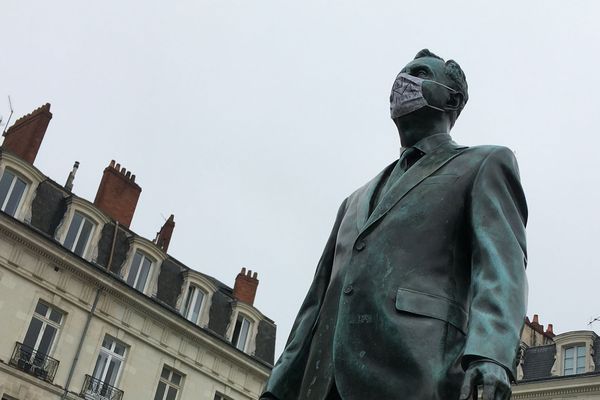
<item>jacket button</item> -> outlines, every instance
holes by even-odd
[[[364,240],[361,240],[355,245],[355,249],[358,251],[362,251],[366,246],[366,244]]]
[[[343,294],[350,295],[353,291],[353,287],[352,285],[348,285],[348,286],[344,288],[343,292],[345,293]]]

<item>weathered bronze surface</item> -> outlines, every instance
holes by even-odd
[[[468,98],[466,79],[457,63],[444,60],[423,49],[397,76],[390,99],[392,117],[398,129],[403,150],[399,160],[391,164],[372,180],[344,199],[305,300],[298,314],[284,351],[273,370],[263,398],[286,400],[319,400],[341,398],[345,400],[386,399],[441,400],[465,399],[475,395],[475,385],[483,385],[483,398],[487,400],[510,399],[510,380],[515,380],[517,352],[525,315],[527,294],[525,229],[527,209],[514,154],[506,147],[490,146],[467,147],[456,144],[448,134]]]

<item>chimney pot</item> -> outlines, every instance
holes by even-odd
[[[115,160],[111,160],[110,165],[109,163],[109,167],[114,168],[115,164]]]
[[[252,305],[255,299],[257,288],[259,281],[256,277],[257,277],[256,271],[252,277],[252,271],[248,270],[248,272],[245,267],[240,270],[242,271],[236,277],[233,293],[233,296],[239,301]]]
[[[539,324],[539,318],[538,314],[534,314],[533,318],[533,322],[531,323],[538,324]]]
[[[75,160],[72,170],[69,174],[67,180],[65,184],[65,188],[68,192],[72,191],[74,179],[79,166],[79,162]]]
[[[142,188],[121,173],[121,167],[118,162],[113,168],[114,159],[104,171],[94,202],[97,207],[122,225],[128,228],[130,226]]]
[[[31,164],[33,164],[37,155],[52,116],[50,109],[50,104],[47,103],[30,113],[18,119],[4,134],[4,140],[2,147]]]

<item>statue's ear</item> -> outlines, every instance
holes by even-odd
[[[463,103],[464,99],[464,95],[462,93],[458,92],[450,92],[449,95],[448,100],[447,100],[445,109],[455,111],[459,109]]]

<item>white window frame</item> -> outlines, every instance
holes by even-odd
[[[212,305],[212,296],[217,291],[217,287],[202,274],[193,270],[187,270],[183,272],[184,283],[177,301],[176,305],[183,317],[189,320],[186,315],[186,306],[187,296],[189,292],[189,287],[193,286],[198,288],[205,293],[198,319],[195,324],[202,327],[208,326],[210,314],[210,309]]]
[[[7,152],[1,152],[0,157],[0,177],[3,176],[6,169],[20,178],[26,183],[26,187],[13,217],[19,220],[29,223],[31,219],[32,208],[32,204],[37,188],[41,182],[47,179],[37,168],[23,160]]]
[[[204,309],[206,304],[208,295],[205,290],[198,286],[199,285],[191,284],[188,287],[188,292],[187,297],[185,301],[183,312],[183,316],[189,321],[193,323],[198,325],[202,318]],[[198,302],[198,299],[200,292],[202,295],[201,303],[199,307],[197,319],[192,319],[193,311],[196,307],[196,303]],[[189,298],[190,294],[192,297],[191,301]],[[193,290],[191,294],[189,290]]]
[[[127,281],[134,260],[136,252],[139,252],[147,257],[152,263],[151,268],[146,281],[143,293],[149,296],[156,296],[158,288],[158,276],[159,276],[162,263],[168,256],[152,242],[146,239],[136,235],[132,236],[130,239],[130,247],[127,255],[122,265],[120,274],[123,280]]]
[[[563,364],[562,368],[563,376],[575,375],[585,373],[586,371],[586,355],[587,349],[585,343],[579,343],[563,347]],[[573,349],[573,357],[571,357],[573,363],[573,367],[571,369],[574,371],[571,373],[567,373],[566,363],[567,359],[567,353],[569,349]],[[579,363],[580,358],[579,353],[579,349],[583,349],[584,354],[583,361],[581,365]],[[582,372],[578,372],[580,368],[584,368]]]
[[[175,399],[179,399],[183,387],[185,376],[184,374],[169,366],[165,364],[161,370],[158,384],[155,393],[154,398],[155,400],[161,382],[165,384],[165,390],[161,400],[166,400],[168,393],[168,388],[173,388],[177,391]],[[174,374],[180,375],[180,383],[176,384],[173,382],[171,380]],[[169,378],[163,378],[162,373],[165,369],[169,371]]]
[[[256,338],[258,331],[259,322],[266,318],[254,307],[242,302],[238,301],[235,305],[231,320],[228,328],[227,337],[230,343],[235,347],[233,340],[233,336],[238,317],[240,315],[251,321],[251,326],[248,335],[247,341],[244,352],[251,355],[254,355],[256,348]]]
[[[71,248],[67,248],[72,252],[75,252],[75,250],[79,244],[79,240],[81,239],[81,234],[86,222],[89,222],[91,225],[91,229],[85,244],[81,255],[80,256],[84,257],[87,253],[91,240],[94,236],[97,226],[91,218],[84,214],[75,210],[68,229],[64,239],[63,244],[66,247],[65,243],[67,238],[75,219],[75,215],[79,215],[81,218],[81,222],[78,228]]]
[[[133,254],[132,260],[128,270],[127,275],[124,279],[125,279],[126,283],[129,279],[134,267],[133,263],[135,260],[135,255],[140,253],[140,261],[137,267],[137,276],[135,277],[131,286],[144,293],[146,293],[148,287],[153,275],[153,272],[155,267],[156,261],[142,250],[138,249]],[[148,260],[150,264],[148,273],[146,277],[146,281],[141,289],[137,289],[137,287],[140,277],[141,270],[144,263],[144,260]]]
[[[106,333],[102,338],[102,339],[93,369],[95,368],[102,354],[107,355],[107,361],[100,377],[95,377],[93,370],[91,376],[112,387],[117,388],[125,365],[126,357],[127,356],[129,347],[124,343],[113,336]],[[106,377],[110,364],[113,359],[116,359],[120,361],[119,368],[114,382],[112,385],[106,381]],[[114,351],[117,343],[124,347],[123,355],[120,355]],[[112,342],[110,348],[103,347],[103,343],[108,337]]]
[[[242,351],[246,353],[249,346],[250,340],[252,336],[253,326],[254,324],[252,320],[244,314],[238,313],[234,326],[234,330],[232,334],[231,342],[233,346]],[[242,337],[241,334],[244,330],[244,324],[247,323],[247,327],[245,335],[243,338],[243,343],[240,347],[240,342]],[[240,330],[237,338],[235,338],[236,330],[238,323],[241,319]]]
[[[13,194],[15,186],[17,181],[23,182],[24,186],[23,192],[17,202],[13,216],[18,215],[19,212],[24,199],[26,197],[29,184],[27,180],[23,179],[19,174],[11,170],[12,169],[5,168],[3,172],[0,176],[0,180],[3,179],[6,174],[9,173],[13,176],[12,180],[8,189],[6,197],[3,202],[0,206],[1,211],[5,212],[7,206]]]
[[[55,239],[59,242],[64,244],[76,211],[77,212],[94,224],[94,228],[90,235],[86,244],[86,248],[81,257],[89,261],[95,261],[98,253],[98,244],[104,225],[112,220],[91,203],[73,195],[67,199],[67,209],[60,224],[55,233]]]
[[[35,344],[32,348],[37,352],[41,341],[48,326],[55,328],[56,332],[53,338],[47,353],[41,353],[50,357],[53,355],[63,324],[65,320],[66,313],[58,308],[45,301],[39,299],[35,304],[29,325],[27,327],[23,336],[23,345],[32,322],[34,318],[39,320],[42,322],[42,326],[37,336]],[[58,312],[61,316],[59,324],[51,320],[50,317],[52,310]],[[41,315],[35,311],[40,303],[47,307],[46,315]]]

